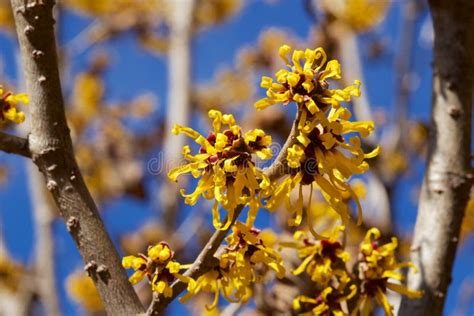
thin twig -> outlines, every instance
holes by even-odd
[[[28,147],[28,139],[0,132],[0,150],[10,154],[15,154],[20,155],[24,157],[31,158],[31,154]]]
[[[85,184],[76,162],[64,110],[64,102],[60,85],[54,29],[53,9],[54,0],[37,1],[11,0],[21,52],[24,75],[28,94],[31,100],[30,111],[31,132],[28,139],[32,159],[44,176],[47,188],[50,192],[86,264],[85,268],[95,283],[107,311],[111,315],[132,315],[142,313],[143,308],[121,265],[120,258],[109,236],[106,231],[95,204]]]

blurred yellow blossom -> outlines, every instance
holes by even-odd
[[[14,31],[15,27],[11,6],[9,0],[0,0],[0,31]]]
[[[84,273],[84,271],[77,271],[72,274],[67,278],[66,283],[66,289],[68,294],[71,299],[82,306],[86,311],[91,312],[98,312],[104,310],[104,308],[98,292],[91,278]]]
[[[274,28],[270,28],[263,31],[259,36],[257,44],[249,47],[244,47],[238,54],[238,62],[239,68],[254,71],[259,68],[268,69],[274,69],[277,63],[278,57],[278,48],[282,45],[291,41],[295,37],[280,29]]]
[[[0,288],[13,292],[16,292],[19,288],[22,277],[25,272],[23,266],[17,263],[7,255],[6,250],[0,247]]]
[[[321,5],[322,9],[333,16],[339,21],[347,25],[355,31],[360,32],[365,31],[375,26],[382,21],[390,4],[390,0],[322,0]]]
[[[99,16],[109,14],[116,14],[127,10],[131,10],[145,12],[161,12],[166,1],[160,0],[103,0],[99,1],[93,0],[65,0],[64,4],[68,7],[88,15]]]
[[[205,1],[198,1],[196,6],[194,16],[196,24],[200,27],[203,27],[219,23],[231,16],[235,15],[242,8],[243,4],[243,0],[207,0]]]
[[[221,109],[235,105],[241,104],[252,97],[254,93],[254,88],[250,79],[247,73],[226,69],[218,72],[215,79],[212,83],[205,84],[196,86],[192,95],[193,102],[202,110],[207,111],[211,109]]]
[[[468,202],[466,206],[465,213],[461,229],[461,238],[465,238],[471,236],[474,231],[474,197],[471,197]]]

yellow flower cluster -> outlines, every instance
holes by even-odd
[[[415,268],[412,262],[407,262],[401,263],[397,262],[395,251],[398,246],[397,238],[393,237],[391,242],[383,245],[379,245],[380,231],[376,228],[371,228],[367,233],[360,247],[359,278],[361,281],[361,292],[355,308],[356,312],[361,307],[364,315],[369,315],[371,308],[371,301],[374,297],[376,302],[383,307],[386,315],[393,316],[393,309],[388,300],[386,294],[387,289],[397,292],[410,298],[419,298],[424,294],[419,291],[414,291],[409,289],[403,285],[389,281],[389,279],[399,281],[403,281],[403,274],[397,270],[407,267]]]
[[[349,252],[344,251],[342,244],[337,240],[344,227],[339,226],[331,237],[327,240],[311,240],[305,232],[297,231],[294,236],[297,242],[290,242],[282,243],[282,246],[297,248],[298,256],[303,260],[300,266],[294,270],[292,274],[299,275],[306,272],[317,287],[315,296],[311,297],[303,295],[297,296],[294,300],[293,305],[294,309],[303,315],[347,315],[349,310],[340,303],[350,300],[358,294],[357,301],[351,315],[356,315],[361,308],[363,315],[368,315],[372,311],[370,299],[374,298],[384,309],[386,315],[393,315],[392,307],[388,301],[386,294],[387,289],[397,292],[410,298],[421,298],[422,292],[409,290],[405,286],[388,281],[392,279],[403,281],[403,276],[398,270],[404,267],[413,267],[412,262],[398,263],[395,257],[395,250],[397,246],[397,239],[393,237],[391,242],[383,245],[379,245],[380,231],[374,227],[369,230],[360,246],[358,267],[359,275],[352,275],[346,268],[350,258]]]
[[[298,241],[294,243],[283,243],[283,245],[289,246],[297,249],[299,257],[303,259],[301,265],[293,271],[293,274],[299,275],[306,271],[316,285],[318,289],[314,297],[310,297],[303,295],[297,296],[293,302],[293,309],[304,314],[313,315],[327,314],[330,315],[344,315],[341,303],[350,299],[357,293],[357,286],[354,284],[349,285],[351,278],[346,269],[346,264],[350,258],[349,253],[344,250],[342,244],[337,240],[340,232],[344,230],[344,226],[339,226],[328,240],[312,240],[304,231],[297,231],[293,237]]]
[[[340,103],[351,101],[351,97],[360,95],[359,86],[360,82],[355,81],[353,86],[333,90],[329,89],[328,79],[341,79],[340,65],[335,59],[327,62],[327,56],[322,48],[292,51],[292,65],[287,57],[293,49],[285,44],[280,49],[280,55],[290,69],[282,69],[276,73],[277,83],[268,77],[263,77],[261,86],[267,89],[267,97],[258,101],[255,105],[259,110],[274,104],[294,102],[298,105],[297,128],[297,141],[288,151],[287,160],[290,176],[283,180],[273,193],[267,204],[268,209],[275,209],[285,200],[288,210],[296,213],[296,217],[290,221],[290,225],[299,225],[302,219],[303,203],[302,186],[316,184],[331,207],[339,213],[345,225],[348,225],[349,211],[345,196],[350,194],[358,206],[359,222],[361,219],[361,209],[358,197],[347,182],[353,174],[362,174],[369,168],[365,159],[374,157],[380,152],[378,147],[366,155],[361,147],[361,138],[356,133],[365,138],[374,130],[374,122],[349,122],[352,113]],[[289,197],[291,192],[299,184],[301,193],[295,206],[291,205]],[[299,64],[304,59],[304,65]],[[345,140],[344,135],[350,138]]]
[[[317,112],[324,112],[330,104],[335,107],[339,106],[340,102],[349,102],[352,96],[360,96],[359,88],[360,82],[356,79],[353,86],[349,86],[343,89],[337,89],[333,90],[329,89],[328,79],[333,79],[337,80],[341,79],[340,66],[338,60],[331,60],[327,63],[327,56],[324,50],[321,48],[301,50],[293,50],[289,45],[284,45],[279,48],[279,54],[289,69],[281,69],[275,74],[276,82],[270,77],[262,76],[261,87],[267,89],[267,97],[256,102],[255,107],[259,110],[278,103],[282,103],[286,105],[291,102],[295,102],[299,104],[304,104],[308,111],[314,116]],[[291,62],[287,56],[292,52]],[[304,64],[299,63],[304,59]]]
[[[101,299],[92,279],[88,276],[82,271],[77,271],[69,276],[66,281],[66,289],[70,298],[74,301],[79,304],[87,311],[92,313],[97,312],[103,311],[104,309]]]
[[[261,202],[260,196],[264,196],[269,189],[270,185],[269,179],[256,167],[252,155],[256,154],[260,159],[271,159],[272,153],[269,147],[271,143],[271,137],[265,134],[263,130],[255,129],[248,132],[243,135],[233,116],[229,114],[223,115],[220,111],[211,110],[208,117],[212,120],[213,130],[206,138],[191,128],[177,125],[172,129],[174,134],[182,133],[190,137],[201,146],[199,153],[192,156],[190,146],[183,147],[183,157],[191,163],[177,167],[170,171],[168,175],[171,180],[176,181],[178,176],[185,173],[190,173],[195,177],[200,179],[194,192],[187,194],[181,191],[187,204],[194,205],[201,195],[208,199],[215,199],[213,210],[213,223],[216,229],[228,229],[238,205],[249,205],[250,209],[247,222],[248,226],[252,226]],[[226,224],[221,222],[219,212],[219,203],[228,213]],[[227,127],[221,131],[223,126]]]
[[[162,294],[166,297],[172,297],[172,290],[169,284],[176,279],[187,280],[179,272],[179,271],[188,267],[172,260],[174,255],[174,253],[166,242],[161,242],[156,245],[148,247],[147,256],[143,254],[138,254],[138,256],[127,256],[122,259],[122,266],[127,269],[136,270],[128,280],[134,285],[141,281],[146,275],[152,287],[152,291]]]
[[[19,124],[25,121],[25,114],[17,109],[17,105],[21,102],[21,103],[28,104],[29,100],[27,95],[23,93],[17,94],[16,95],[9,92],[5,93],[2,86],[0,86],[0,123],[7,121],[10,121]]]
[[[252,287],[254,283],[261,282],[263,277],[268,270],[273,270],[279,279],[285,275],[285,270],[281,257],[273,248],[275,242],[275,238],[270,232],[262,232],[254,228],[249,228],[241,222],[238,222],[232,227],[233,233],[226,238],[227,244],[223,253],[220,257],[218,266],[201,276],[195,280],[191,279],[188,280],[188,293],[179,300],[185,302],[198,293],[203,291],[214,294],[214,299],[212,304],[206,308],[213,309],[217,306],[219,295],[222,294],[229,302],[247,302],[251,297],[253,292]]]

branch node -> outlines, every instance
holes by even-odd
[[[70,232],[77,229],[79,225],[79,221],[76,217],[72,216],[67,220],[66,227],[67,225],[67,230]]]
[[[24,31],[25,35],[29,36],[30,35],[31,35],[34,30],[34,27],[30,25],[29,25],[25,27]]]
[[[51,172],[55,170],[57,167],[57,165],[55,164],[53,164],[47,167],[47,171]]]
[[[34,50],[33,49],[32,54],[35,59],[38,59],[42,57],[43,55],[44,57],[44,52],[40,50]]]
[[[47,183],[47,187],[48,191],[52,191],[56,189],[57,189],[58,186],[56,181],[52,180],[49,180]]]
[[[95,270],[96,272],[97,270],[97,264],[94,260],[90,260],[84,267],[84,271],[91,277]]]
[[[461,115],[461,110],[459,108],[452,105],[453,106],[448,107],[448,112],[450,116],[454,119],[458,119]]]
[[[99,274],[104,274],[108,272],[108,267],[106,265],[102,264],[98,266],[96,272]]]

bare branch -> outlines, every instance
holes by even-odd
[[[24,157],[31,158],[31,154],[28,147],[28,139],[15,136],[0,132],[0,150],[10,154],[15,154],[20,155]]]
[[[31,132],[28,139],[32,159],[44,176],[48,189],[51,193],[86,264],[86,268],[94,281],[108,313],[112,315],[131,315],[143,312],[143,308],[121,265],[119,257],[98,213],[97,208],[85,184],[74,157],[69,130],[66,121],[58,70],[52,11],[54,0],[31,1],[19,0],[11,0],[14,12],[27,90],[31,101],[30,112]]]
[[[417,221],[411,251],[411,259],[420,270],[419,274],[409,273],[408,287],[425,291],[423,298],[416,300],[403,299],[398,315],[442,315],[447,289],[451,279],[451,272],[458,242],[459,234],[472,180],[470,162],[472,89],[474,81],[474,35],[471,30],[474,29],[474,4],[469,0],[431,0],[430,5],[435,30],[434,50],[432,117],[432,126],[429,145],[429,153],[426,172],[421,191]]]

